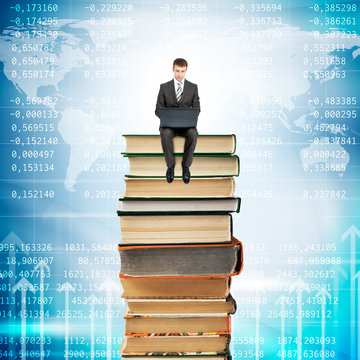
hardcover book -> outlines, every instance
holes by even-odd
[[[230,335],[205,335],[203,336],[161,336],[131,337],[125,336],[123,340],[120,352],[123,354],[136,355],[167,354],[169,353],[174,354],[193,354],[191,355],[200,354],[227,354],[229,349]]]
[[[137,246],[119,245],[119,249],[121,260],[121,266],[120,277],[139,277],[143,278],[166,277],[215,277],[232,276],[240,273],[242,266],[242,243],[233,237],[232,242],[223,244],[175,245],[159,245]]]
[[[135,216],[131,215],[124,216],[120,216],[120,223],[122,235],[121,245],[171,244],[204,243],[230,243],[232,238],[232,218],[230,214],[220,215],[173,215],[169,214],[167,215],[139,215]],[[172,254],[177,249],[171,249]]]
[[[124,358],[128,360],[233,360],[229,352],[228,354],[208,355],[180,355],[168,354],[170,355],[165,354],[160,356],[158,355],[132,355],[122,354],[122,358]]]
[[[157,298],[166,299],[173,298],[178,299],[197,298],[195,299],[203,298],[207,299],[222,298],[228,298],[230,290],[231,277],[207,277],[179,278],[152,278],[150,282],[148,278],[122,277],[119,274],[123,289],[122,297],[127,298],[145,299],[152,298]]]
[[[238,176],[240,167],[239,164],[239,158],[235,155],[194,155],[191,167],[191,178],[202,177],[219,177]],[[128,158],[130,165],[130,170],[126,177],[156,177],[165,178],[167,168],[164,156],[162,155],[150,155],[143,154],[139,155],[124,155]],[[182,155],[175,155],[175,177],[182,178]]]
[[[235,189],[235,180],[231,177],[222,177],[218,178],[192,178],[188,184],[184,184],[183,180],[176,177],[171,184],[168,184],[165,179],[157,178],[125,178],[126,187],[125,196],[128,197],[147,197],[170,198],[178,197],[185,198],[205,198],[212,197],[216,198],[233,197]]]
[[[147,198],[143,197],[135,198],[121,196],[119,199],[117,211],[117,215],[144,214],[204,214],[208,213],[221,214],[231,212],[239,212],[241,200],[237,197],[227,198],[170,198],[166,199],[162,198]]]
[[[185,299],[187,300],[179,299],[127,299],[126,302],[125,316],[150,316],[191,315],[195,317],[198,316],[203,316],[226,315],[235,313],[236,309],[236,303],[230,294],[226,299],[221,298],[215,299]]]
[[[235,152],[236,144],[236,138],[234,134],[229,135],[198,135],[195,154],[213,153],[224,154],[231,154]],[[140,154],[144,153],[153,154],[162,154],[163,152],[161,144],[160,135],[124,135],[126,142],[126,148],[123,154]],[[183,153],[185,138],[176,135],[173,140],[174,146],[174,152],[178,154]]]
[[[170,317],[156,316],[125,316],[125,336],[171,336],[175,335],[180,336],[213,335],[230,334],[231,330],[230,316],[194,317],[190,316],[184,317],[174,316]]]

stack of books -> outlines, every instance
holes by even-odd
[[[176,158],[174,181],[169,185],[165,180],[166,166],[159,135],[124,135],[126,140],[124,156],[128,157],[130,164],[129,174],[125,178],[126,190],[119,200],[117,212],[120,218],[122,238],[119,248],[121,260],[120,278],[126,303],[125,314],[125,333],[121,349],[122,358],[157,360],[169,357],[181,360],[195,360],[201,357],[207,360],[224,360],[230,358],[229,349],[231,330],[231,315],[236,311],[236,304],[230,293],[231,277],[239,274],[242,268],[242,244],[233,236],[232,213],[240,210],[240,199],[234,196],[235,184],[233,177],[239,175],[239,158],[234,154],[236,145],[235,135],[199,135],[193,159],[190,184],[183,184],[181,164],[184,138],[174,137],[174,150]]]

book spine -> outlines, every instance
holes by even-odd
[[[230,334],[231,334],[231,317],[229,316],[227,316],[227,333]]]
[[[236,245],[237,247],[237,262],[235,268],[235,274],[233,275],[239,275],[242,270],[243,266],[243,247],[241,242],[239,241],[240,242]]]
[[[236,135],[234,134],[232,134],[233,138],[234,145],[233,146],[233,152],[231,153],[235,153],[237,144],[236,137]]]
[[[236,157],[237,169],[237,174],[234,176],[239,176],[240,172],[240,160],[238,156],[234,155]]]
[[[231,335],[229,334],[227,335],[226,336],[226,345],[224,350],[223,353],[228,353],[231,339]]]
[[[226,299],[226,301],[231,303],[233,307],[232,313],[231,311],[230,314],[234,314],[235,313],[237,309],[237,305],[235,300],[232,296],[230,293]]]
[[[236,211],[234,212],[239,213],[241,204],[241,198],[237,198],[237,204]]]
[[[232,182],[231,180],[231,192],[230,196],[234,196],[235,190],[235,182],[233,178],[231,178]]]

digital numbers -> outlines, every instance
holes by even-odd
[[[202,104],[198,128],[200,134],[235,134],[240,176],[236,179],[235,196],[241,198],[241,211],[232,215],[232,233],[244,243],[241,276],[232,278],[231,293],[237,304],[237,312],[232,316],[230,352],[234,359],[331,359],[356,357],[358,330],[358,230],[357,216],[359,189],[358,144],[359,3],[355,1],[309,2],[298,7],[288,1],[133,2],[129,1],[44,1],[3,2],[0,39],[2,51],[0,55],[2,96],[1,110],[2,162],[1,191],[2,237],[0,241],[0,359],[119,359],[124,330],[124,303],[119,277],[120,260],[118,250],[121,234],[116,208],[119,196],[125,189],[123,178],[129,171],[129,162],[123,155],[126,146],[123,133],[158,134],[158,120],[154,114],[158,85],[170,79],[173,57],[185,57],[189,63],[187,78],[197,83]]]

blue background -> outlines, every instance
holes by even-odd
[[[231,291],[238,304],[238,312],[233,316],[231,351],[234,358],[265,359],[313,358],[360,359],[359,332],[360,303],[359,270],[359,90],[360,77],[359,4],[355,1],[286,1],[268,2],[208,1],[198,3],[91,1],[73,1],[2,2],[0,6],[1,168],[1,200],[0,357],[7,359],[118,358],[123,332],[123,303],[118,275],[120,265],[117,244],[121,239],[119,220],[116,215],[117,198],[124,187],[123,177],[128,171],[128,162],[120,155],[124,148],[123,133],[157,133],[158,123],[154,110],[159,84],[172,79],[171,65],[176,56],[186,58],[189,64],[187,79],[198,84],[202,111],[198,128],[200,134],[236,134],[241,170],[236,182],[236,195],[243,199],[240,214],[233,214],[234,234],[244,244],[244,270],[233,282]]]

